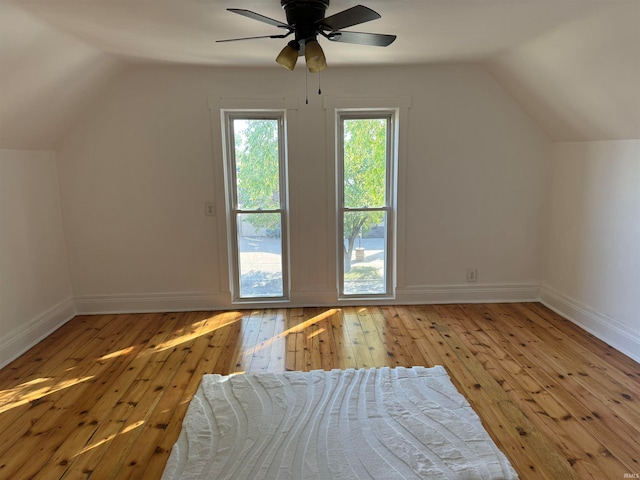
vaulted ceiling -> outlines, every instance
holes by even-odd
[[[322,42],[330,68],[364,65],[396,65],[471,62],[483,64],[554,141],[571,141],[640,138],[640,0],[359,0],[333,0],[326,14],[330,15],[361,2],[379,12],[382,18],[350,30],[398,34],[398,40],[387,48]],[[225,8],[244,8],[285,21],[279,0],[0,0],[0,148],[49,149],[88,103],[120,70],[135,62],[154,62],[201,65],[222,68],[229,66],[280,68],[273,60],[286,41],[268,39],[229,43],[214,43],[217,39],[278,33],[277,28],[226,12]]]

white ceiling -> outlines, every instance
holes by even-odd
[[[420,64],[443,62],[479,62],[486,66],[554,140],[640,138],[640,0],[333,0],[326,14],[330,15],[361,2],[382,14],[381,19],[350,28],[356,31],[398,34],[396,42],[385,48],[322,42],[330,68],[361,65]],[[286,41],[268,39],[216,44],[215,39],[280,33],[277,28],[228,12],[225,8],[244,8],[284,21],[279,0],[0,0],[0,146],[19,148],[54,142],[66,118],[72,118],[116,72],[130,62],[161,62],[215,66],[245,66],[280,68],[273,60]],[[43,108],[43,101],[56,108],[56,128],[47,125],[46,117],[33,123],[29,134],[19,124]]]

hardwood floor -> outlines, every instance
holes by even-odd
[[[258,372],[390,366],[444,365],[457,388],[468,399],[488,431],[523,479],[635,479],[640,472],[640,365],[539,304],[499,304],[273,309],[247,311],[78,316],[0,371],[0,478],[15,479],[159,479],[189,403],[204,373]]]

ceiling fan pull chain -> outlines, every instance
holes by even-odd
[[[307,104],[309,103],[308,96],[308,71],[309,70],[305,69],[305,100],[306,98],[305,104],[309,105]]]
[[[318,72],[318,95],[320,95],[322,94],[321,89],[321,72]]]

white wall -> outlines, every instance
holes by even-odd
[[[547,235],[542,297],[545,302],[613,346],[640,360],[640,260],[640,140],[554,143],[549,183]]]
[[[327,235],[335,216],[330,210],[333,183],[326,148],[323,97],[317,95],[316,76],[309,76],[309,105],[305,105],[305,79],[304,70],[250,69],[228,70],[184,67],[131,67],[118,77],[60,144],[58,152],[64,221],[72,280],[79,311],[117,311],[204,308],[229,306],[221,153],[213,144],[208,98],[298,98],[290,172],[292,223],[292,304],[335,304],[334,240]],[[323,95],[341,98],[368,98],[410,96],[407,157],[400,166],[400,200],[404,210],[399,228],[400,249],[398,302],[533,299],[537,298],[542,239],[543,192],[550,142],[482,67],[471,65],[436,66],[348,69],[330,68],[321,76]],[[466,284],[466,268],[478,267],[478,284]],[[204,203],[215,199],[218,217],[204,216]]]
[[[51,152],[39,152],[0,150],[0,366],[4,365],[73,316],[72,290],[67,262],[63,233],[55,154]]]

